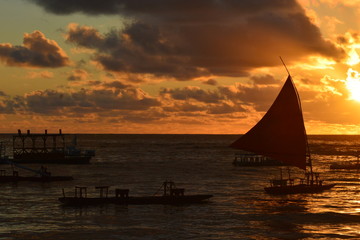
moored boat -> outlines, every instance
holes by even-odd
[[[311,173],[307,172],[309,173],[305,173],[306,179],[300,178],[296,179],[291,177],[289,172],[289,179],[283,179],[281,174],[281,179],[274,179],[270,180],[270,186],[263,189],[270,194],[284,194],[307,193],[317,193],[325,191],[330,189],[336,185],[334,184],[323,184],[323,181],[319,177],[319,173],[313,173],[315,179],[311,181]]]
[[[6,174],[6,170],[2,169],[0,171],[0,183],[13,182],[27,181],[36,182],[45,182],[64,181],[68,181],[73,180],[73,176],[54,176],[50,173],[52,172],[47,171],[47,167],[41,166],[40,170],[36,170],[19,164],[15,162],[13,162],[7,158],[3,158],[4,163],[10,164],[12,167],[12,175],[8,175]],[[20,168],[34,173],[37,174],[34,176],[20,176],[18,171],[14,170],[14,167]]]
[[[28,129],[26,134],[22,134],[21,130],[18,130],[18,134],[13,135],[13,156],[12,161],[19,163],[23,163],[58,164],[89,164],[91,159],[95,154],[95,150],[84,150],[77,148],[77,143],[76,134],[74,137],[71,144],[67,144],[65,137],[60,128],[58,134],[49,134],[46,129],[44,134],[32,134]]]
[[[233,165],[237,166],[246,167],[251,167],[270,166],[281,166],[285,165],[284,163],[270,158],[268,157],[257,154],[245,153],[240,153],[235,155],[235,158],[233,162]]]
[[[14,174],[12,175],[0,175],[0,183],[13,182],[27,181],[34,182],[45,182],[64,181],[68,181],[73,180],[73,177],[69,176],[26,176],[21,176]]]
[[[282,179],[282,173],[280,179],[270,180],[271,186],[263,188],[267,193],[272,194],[315,193],[324,191],[332,188],[336,184],[325,184],[320,179],[318,173],[313,172],[312,161],[302,112],[300,99],[292,78],[284,63],[288,76],[286,82],[272,105],[260,121],[244,135],[231,144],[231,147],[263,155],[282,162],[289,166],[297,167],[305,171],[305,178],[301,179],[300,183],[296,183],[289,175],[289,179]]]
[[[87,197],[87,187],[83,187],[75,186],[75,194],[71,197],[67,197],[63,188],[63,196],[58,199],[64,206],[77,206],[100,205],[106,204],[129,205],[148,205],[152,204],[173,205],[186,205],[191,204],[202,203],[213,196],[208,194],[192,195],[184,195],[184,188],[176,188],[174,182],[170,181],[165,181],[162,186],[164,190],[163,191],[163,195],[159,196],[154,195],[152,196],[129,196],[129,189],[115,189],[115,196],[111,197],[108,196],[109,190],[109,186],[99,186],[95,188],[100,190],[100,197]]]
[[[303,184],[296,184],[292,185],[287,183],[288,184],[282,185],[277,185],[273,183],[274,184],[270,187],[265,187],[264,189],[267,193],[276,195],[279,194],[289,194],[310,193],[319,193],[330,189],[336,185],[334,184],[329,184],[325,185],[317,184],[312,185],[301,183]]]

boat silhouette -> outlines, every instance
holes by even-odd
[[[18,134],[14,134],[12,139],[13,145],[13,156],[12,161],[23,164],[25,163],[68,164],[89,164],[91,159],[95,154],[95,150],[88,149],[84,150],[77,147],[77,138],[75,134],[71,144],[66,144],[66,134],[63,134],[61,129],[59,129],[59,133],[48,133],[46,129],[44,134],[32,133],[28,129],[26,134],[23,134],[19,128]]]
[[[98,186],[94,188],[100,191],[99,197],[88,197],[87,192],[87,187],[75,186],[75,192],[73,197],[67,197],[63,188],[63,196],[58,199],[64,206],[77,206],[77,207],[93,205],[113,204],[120,205],[149,205],[153,204],[172,205],[186,205],[191,204],[202,203],[213,196],[208,194],[188,195],[184,194],[185,189],[176,187],[174,181],[164,181],[161,187],[163,190],[163,195],[137,196],[129,196],[129,189],[115,189],[115,193],[113,197],[108,196],[109,190],[109,186]]]
[[[314,193],[321,192],[331,188],[336,184],[325,184],[320,178],[318,173],[313,172],[312,160],[309,147],[302,111],[300,98],[289,72],[284,64],[288,73],[288,77],[274,102],[267,112],[259,122],[245,134],[230,145],[231,147],[263,155],[282,162],[289,166],[295,166],[305,171],[305,177],[300,179],[292,179],[289,175],[289,179],[284,179],[281,174],[280,179],[274,179],[270,181],[270,186],[264,188],[267,193],[272,194]]]
[[[0,169],[0,183],[13,182],[27,181],[34,182],[45,182],[64,181],[68,181],[73,180],[73,176],[66,176],[52,175],[52,173],[48,171],[46,167],[42,166],[41,166],[39,170],[27,167],[17,163],[10,160],[6,157],[2,157],[2,162],[11,165],[12,169],[12,174],[10,175],[6,174],[6,170],[2,169]],[[33,176],[21,176],[17,170],[15,170],[15,167],[20,168],[36,174]]]
[[[268,157],[256,154],[246,153],[236,153],[235,156],[233,163],[234,166],[249,167],[253,167],[272,166],[283,166],[286,165],[282,162],[272,159]]]

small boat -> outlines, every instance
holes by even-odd
[[[27,181],[34,182],[45,182],[64,181],[68,181],[73,180],[73,177],[69,176],[53,176],[49,175],[33,176],[19,176],[17,171],[13,171],[13,175],[2,175],[4,170],[0,170],[0,183],[13,182]]]
[[[300,99],[292,78],[284,63],[284,65],[288,73],[287,79],[279,94],[270,108],[260,121],[250,130],[230,145],[231,147],[263,155],[282,162],[288,165],[297,167],[305,171],[305,177],[297,183],[290,177],[284,180],[281,173],[280,179],[275,179],[270,181],[271,186],[263,188],[267,193],[272,194],[316,193],[331,189],[336,184],[325,184],[320,179],[318,173],[313,172],[312,161],[310,153],[306,131],[303,118]]]
[[[272,194],[276,195],[281,194],[288,194],[311,193],[319,193],[330,189],[336,185],[334,184],[323,184],[323,180],[320,180],[318,173],[305,172],[305,178],[291,178],[289,172],[289,176],[287,179],[283,179],[280,173],[280,179],[274,179],[270,180],[270,187],[265,187],[264,189],[268,194]],[[310,178],[314,177],[315,180]]]
[[[25,181],[38,182],[45,182],[64,181],[68,181],[73,180],[73,177],[69,176],[54,176],[49,172],[48,172],[46,167],[42,166],[41,166],[40,170],[35,170],[31,168],[23,166],[17,163],[13,162],[6,158],[1,159],[11,165],[13,169],[12,171],[12,175],[8,175],[6,174],[6,170],[2,169],[0,171],[0,183],[13,182]],[[14,171],[14,166],[20,168],[27,170],[36,174],[35,176],[20,176],[18,171]]]
[[[238,166],[245,167],[249,167],[268,166],[281,166],[285,165],[284,163],[270,158],[268,157],[257,154],[245,153],[239,153],[241,154],[236,154],[233,163],[233,165]]]
[[[115,189],[115,196],[111,197],[108,196],[109,190],[109,186],[99,186],[94,188],[100,190],[100,197],[87,197],[87,187],[82,187],[76,186],[74,196],[70,197],[66,196],[63,188],[63,196],[58,199],[64,206],[78,206],[101,205],[106,204],[129,205],[148,205],[152,204],[173,205],[186,205],[191,204],[202,203],[206,200],[212,197],[212,195],[205,194],[201,195],[184,195],[184,188],[175,188],[175,183],[171,181],[165,181],[162,186],[163,190],[163,195],[159,196],[155,195],[151,196],[129,196],[129,189]]]
[[[330,165],[330,169],[334,170],[341,169],[346,169],[350,170],[353,169],[360,170],[360,160],[359,162],[360,155],[357,155],[357,159],[356,161],[335,163]]]
[[[319,184],[314,184],[312,185],[303,183],[297,184],[292,184],[287,182],[288,181],[290,180],[287,179],[282,179],[286,181],[285,183],[280,180],[272,180],[272,186],[270,187],[266,187],[264,188],[267,193],[276,195],[287,194],[291,194],[310,193],[319,193],[332,188],[335,184],[329,184],[325,185]]]

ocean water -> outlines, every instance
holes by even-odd
[[[232,165],[235,151],[227,146],[238,137],[234,135],[78,135],[78,143],[82,148],[96,149],[96,155],[90,165],[46,165],[53,175],[72,175],[76,180],[67,182],[39,183],[24,182],[0,184],[0,239],[126,239],[345,239],[360,239],[360,172],[353,170],[334,171],[329,169],[330,164],[341,161],[352,161],[359,148],[360,136],[308,136],[313,159],[314,170],[320,172],[325,182],[337,184],[332,190],[317,194],[301,194],[282,196],[272,196],[265,193],[263,187],[268,186],[269,179],[279,174],[279,167],[240,167]],[[214,194],[209,203],[185,206],[167,206],[157,205],[135,206],[118,206],[114,205],[73,208],[61,206],[57,199],[62,196],[62,188],[69,194],[73,192],[75,186],[88,186],[88,195],[98,196],[94,186],[111,185],[110,189],[121,188],[130,188],[130,195],[152,195],[157,191],[165,179],[170,179],[176,182],[177,186],[186,188],[185,194]],[[11,136],[3,135],[0,138],[11,143]],[[33,174],[19,169],[21,175],[29,175]],[[300,170],[292,169],[294,175],[301,174]],[[40,165],[32,164],[27,166],[38,169]],[[0,168],[11,170],[10,166],[2,165]]]

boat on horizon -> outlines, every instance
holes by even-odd
[[[176,188],[174,182],[170,181],[165,181],[161,187],[163,190],[163,195],[160,196],[155,194],[148,196],[129,196],[129,189],[115,189],[115,196],[112,197],[108,196],[109,190],[109,186],[99,186],[95,187],[100,193],[99,197],[87,197],[87,187],[75,186],[75,191],[74,196],[68,197],[65,193],[64,189],[62,190],[63,196],[58,199],[64,206],[71,206],[78,207],[96,205],[112,204],[119,205],[151,205],[155,204],[168,205],[186,205],[203,203],[214,195],[209,194],[187,195],[184,194],[185,189],[181,188]]]
[[[235,156],[233,163],[234,166],[248,167],[252,167],[271,166],[282,166],[287,165],[282,162],[278,161],[262,155],[250,153],[236,153]]]
[[[11,161],[23,164],[26,163],[55,164],[89,164],[92,157],[95,156],[95,150],[91,150],[87,149],[83,150],[77,147],[77,137],[75,134],[71,144],[67,144],[65,136],[59,128],[59,133],[49,134],[46,129],[44,134],[32,133],[28,129],[26,134],[23,134],[19,128],[18,134],[13,134],[12,145],[13,154]]]
[[[284,64],[288,73],[288,77],[273,104],[259,122],[245,134],[230,145],[231,147],[263,155],[282,162],[289,166],[293,166],[304,170],[305,174],[304,178],[295,179],[290,176],[285,180],[280,173],[280,179],[276,179],[270,180],[270,186],[263,189],[267,192],[265,193],[274,194],[316,193],[331,189],[336,184],[325,184],[320,178],[318,173],[313,172],[312,160],[309,147],[308,140],[304,123],[300,98],[289,72]]]

